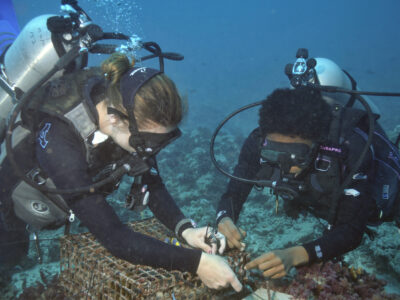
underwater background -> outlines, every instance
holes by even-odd
[[[297,48],[307,48],[311,57],[329,57],[354,77],[361,89],[376,91],[395,91],[399,89],[400,67],[400,2],[396,0],[374,1],[351,0],[325,1],[277,1],[253,0],[246,3],[240,0],[212,1],[144,0],[140,1],[116,0],[80,0],[79,4],[97,24],[101,25],[104,31],[119,31],[129,34],[136,34],[145,41],[156,41],[164,51],[178,52],[186,56],[183,62],[166,61],[166,72],[176,83],[181,93],[189,96],[190,114],[186,121],[190,125],[199,124],[213,128],[221,118],[240,106],[262,99],[277,87],[287,87],[289,83],[283,69],[287,63],[294,63]],[[13,0],[20,27],[39,14],[59,13],[60,0],[44,1]],[[381,123],[389,128],[397,124],[395,111],[400,111],[400,99],[374,97],[374,101],[383,112]],[[256,126],[256,118],[253,123],[241,122],[240,128],[247,124],[251,127]],[[92,57],[92,64],[101,60]]]
[[[194,218],[201,226],[214,221],[216,205],[228,180],[216,171],[209,157],[209,142],[214,129],[222,119],[237,108],[264,98],[276,88],[290,86],[284,71],[285,64],[294,62],[297,48],[307,48],[311,57],[325,57],[331,59],[353,76],[362,90],[392,92],[400,92],[400,0],[306,1],[274,1],[250,0],[246,2],[237,0],[210,1],[154,0],[82,0],[77,2],[104,31],[119,31],[129,35],[136,34],[144,41],[156,41],[164,51],[178,52],[186,57],[182,62],[165,61],[165,73],[174,80],[181,94],[188,97],[189,112],[182,126],[183,136],[159,154],[160,171],[168,189],[186,214]],[[260,192],[253,191],[239,220],[239,225],[249,233],[246,239],[249,252],[255,255],[281,247],[286,247],[299,240],[305,241],[318,236],[323,228],[318,220],[310,216],[304,216],[296,220],[286,218],[282,212],[275,215],[274,203],[266,191]],[[346,256],[346,260],[388,281],[387,291],[400,294],[400,234],[390,223],[378,227],[378,237],[372,242],[366,237],[361,247]],[[236,162],[242,142],[248,133],[257,126],[257,107],[249,112],[241,114],[230,121],[216,143],[216,157],[223,167],[229,170]],[[39,277],[39,270],[43,268],[49,275],[59,272],[57,240],[51,240],[63,233],[59,231],[43,232],[43,251],[46,259],[42,265],[37,264],[35,248],[31,247],[30,255],[15,272],[12,278],[15,288],[21,290],[24,281],[29,285],[34,284]],[[60,0],[13,0],[20,28],[38,14],[59,14]],[[392,137],[400,130],[400,97],[370,97],[378,107],[381,113],[380,122]],[[138,215],[120,208],[119,195],[113,194],[109,198],[124,221],[150,216],[150,212],[146,211]],[[89,65],[96,65],[107,56],[91,55]],[[144,65],[157,66],[153,61]]]

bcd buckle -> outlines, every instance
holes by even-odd
[[[44,185],[47,181],[47,179],[42,176],[41,175],[41,170],[39,168],[35,168],[28,172],[26,176],[36,183],[36,184],[40,185]]]

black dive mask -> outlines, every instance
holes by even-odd
[[[123,104],[129,116],[127,116],[112,108],[108,108],[108,113],[114,113],[118,115],[129,122],[129,130],[131,134],[129,141],[130,146],[135,149],[138,154],[142,157],[148,157],[156,154],[163,148],[181,135],[180,131],[178,128],[168,133],[163,134],[146,132],[139,132],[136,120],[134,113],[134,100],[135,96],[139,90],[144,84],[157,75],[162,73],[162,71],[146,67],[133,67],[124,73],[120,81],[120,92],[122,96]]]
[[[179,128],[177,128],[167,133],[161,133],[143,132],[139,132],[139,133],[141,137],[144,141],[144,145],[145,147],[144,151],[146,154],[146,156],[151,156],[155,155],[168,145],[181,136],[181,132]]]
[[[295,166],[299,167],[303,171],[308,168],[313,160],[315,151],[316,148],[314,144],[311,147],[306,144],[302,143],[284,143],[272,141],[268,139],[265,139],[261,149],[261,157],[262,161],[267,163],[273,167],[276,167],[280,169],[282,174],[288,175],[291,168]]]
[[[181,136],[181,132],[179,128],[175,128],[175,129],[167,133],[163,133],[143,132],[139,131],[135,132],[135,135],[133,135],[131,130],[131,136],[129,141],[130,145],[135,144],[135,140],[138,145],[134,147],[136,151],[142,151],[141,155],[146,157],[155,155],[168,145]],[[124,114],[120,111],[111,107],[107,107],[107,114],[115,114],[121,119],[129,122],[129,117]]]

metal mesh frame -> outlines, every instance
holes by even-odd
[[[60,281],[66,292],[66,296],[75,299],[147,299],[158,298],[162,296],[171,299],[173,294],[178,299],[211,299],[211,291],[205,287],[198,278],[187,272],[173,271],[141,265],[136,265],[112,256],[89,232],[81,234],[62,236],[60,243]],[[127,224],[134,230],[161,240],[174,235],[155,218],[151,218]]]

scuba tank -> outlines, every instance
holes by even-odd
[[[17,99],[47,74],[58,60],[59,56],[52,41],[52,34],[47,27],[47,22],[49,18],[54,17],[54,15],[41,15],[31,20],[22,30],[15,41],[7,50],[4,56],[4,61],[1,62],[1,68],[0,79],[2,83],[2,87],[6,86],[6,89],[0,89],[0,122],[7,119],[10,112]],[[83,68],[82,59],[78,58],[75,64],[75,69]],[[72,44],[62,43],[65,52],[72,48]],[[58,71],[52,78],[63,75],[61,71]]]
[[[343,70],[333,61],[329,59],[320,57],[312,58],[308,58],[308,50],[304,48],[299,48],[296,54],[296,61],[292,64],[290,63],[285,66],[285,73],[288,77],[290,81],[290,85],[294,88],[304,85],[311,84],[325,86],[332,86],[346,90],[352,90],[361,92],[355,80],[347,71]],[[336,104],[342,106],[353,107],[360,109],[364,107],[361,104],[357,102],[354,95],[343,92],[331,92],[321,91],[325,100],[332,106]],[[374,114],[380,115],[380,110],[370,98],[364,96],[364,97]]]

